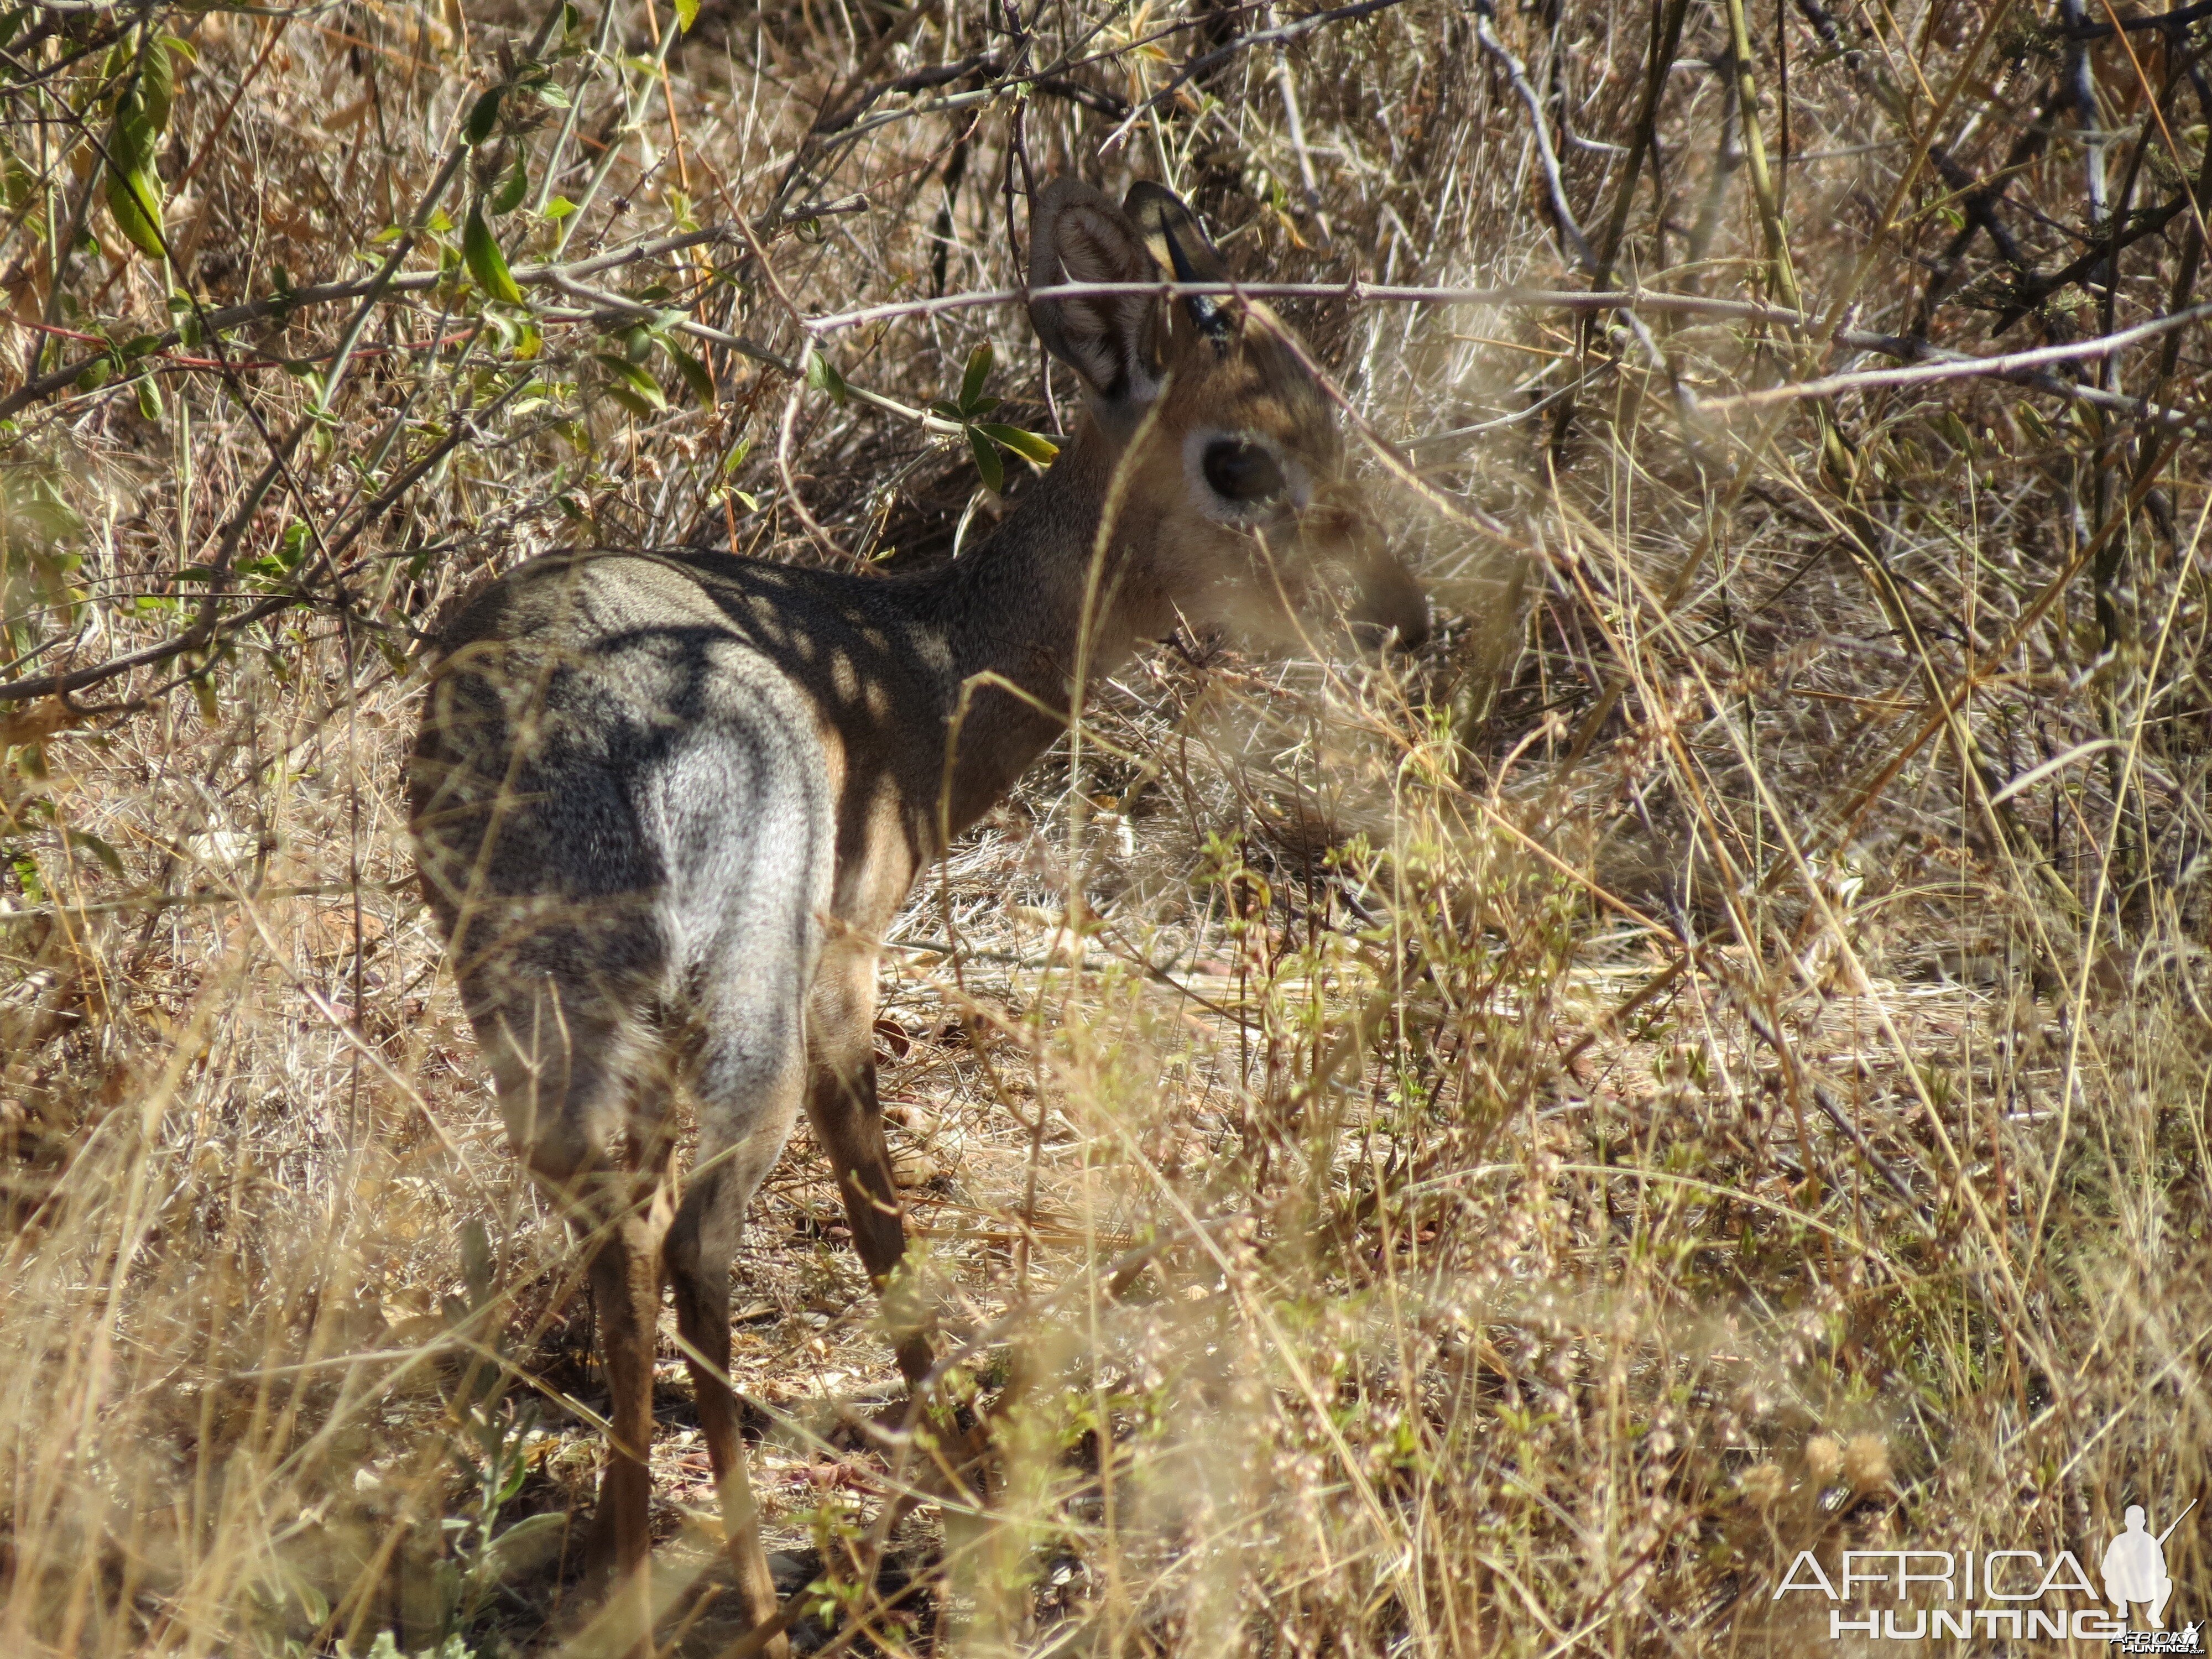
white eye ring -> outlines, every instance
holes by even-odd
[[[1311,476],[1306,468],[1268,436],[1256,431],[1202,428],[1189,432],[1184,441],[1183,456],[1187,481],[1201,512],[1217,522],[1249,528],[1306,506],[1312,495]],[[1245,470],[1264,469],[1264,476],[1279,482],[1263,494],[1241,498],[1224,488],[1221,480],[1228,465]],[[1224,450],[1240,452],[1232,463],[1223,455]]]

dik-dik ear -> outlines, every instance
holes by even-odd
[[[1095,409],[1103,416],[1128,417],[1158,394],[1166,336],[1158,298],[1148,294],[1033,300],[1030,306],[1030,320],[1044,346],[1079,374]],[[1064,176],[1047,184],[1032,203],[1030,287],[1039,289],[1067,283],[1158,283],[1164,276],[1136,226],[1095,188]]]
[[[1153,181],[1139,181],[1132,186],[1122,206],[1125,216],[1139,228],[1155,260],[1179,283],[1212,283],[1227,281],[1228,267],[1186,204],[1172,191]],[[1217,351],[1226,351],[1231,339],[1231,323],[1219,302],[1210,295],[1187,295],[1183,302],[1191,322]]]

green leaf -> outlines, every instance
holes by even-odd
[[[546,1561],[558,1547],[559,1540],[569,1522],[563,1511],[551,1510],[522,1518],[491,1541],[483,1553],[483,1570],[495,1579],[534,1568]]]
[[[846,403],[848,393],[845,380],[837,369],[819,351],[810,349],[805,362],[805,379],[808,387],[828,393],[833,403],[842,405]]]
[[[524,295],[514,281],[496,240],[484,222],[481,199],[471,205],[464,232],[463,255],[471,276],[489,296],[504,303],[519,306],[524,303]]]
[[[165,412],[162,396],[157,381],[152,374],[141,374],[134,383],[137,404],[142,418],[153,424],[159,424],[163,420]]]
[[[496,126],[500,106],[506,87],[502,84],[492,88],[478,97],[465,121],[462,136],[465,143],[471,148],[479,146],[490,137]]]
[[[1051,440],[1012,425],[998,422],[981,422],[975,428],[1008,449],[1038,465],[1048,465],[1059,453],[1059,447]]]
[[[555,195],[546,204],[542,216],[547,222],[557,222],[577,212],[577,205],[564,196]]]
[[[675,365],[694,398],[702,407],[711,410],[716,406],[717,399],[714,379],[704,362],[687,351],[663,340],[663,348]]]
[[[594,360],[610,374],[609,390],[618,400],[641,415],[666,408],[666,399],[655,379],[643,368],[615,353],[599,352],[592,354]]]
[[[541,104],[550,108],[566,109],[571,106],[571,100],[568,93],[559,86],[549,81],[537,88],[536,95]]]
[[[695,23],[700,9],[700,0],[673,0],[674,9],[676,12],[680,29],[687,33]]]
[[[490,198],[489,206],[493,216],[504,216],[520,204],[529,186],[527,171],[522,157],[519,155],[513,167]]]
[[[149,258],[162,258],[166,251],[159,223],[163,209],[162,188],[158,176],[148,166],[131,172],[119,172],[113,166],[106,169],[105,198],[117,228],[128,240]]]
[[[602,388],[605,394],[631,413],[641,418],[648,418],[665,406],[665,403],[648,399],[627,384],[611,381]]]
[[[120,99],[116,107],[114,126],[109,140],[108,155],[113,168],[126,172],[150,170],[160,140],[160,131],[151,120],[142,98],[135,92]]]
[[[993,346],[987,341],[975,347],[966,363],[958,402],[963,414],[976,413],[975,405],[994,363]]]
[[[93,392],[105,385],[112,376],[113,365],[110,356],[103,356],[93,360],[77,376],[74,385],[80,392]]]
[[[110,843],[93,833],[64,827],[62,833],[66,844],[75,851],[88,854],[116,876],[120,877],[124,874],[123,862],[118,852]]]
[[[46,902],[46,892],[35,860],[27,853],[14,851],[10,861],[27,898],[34,904]],[[23,745],[17,752],[27,758],[39,753],[37,744]]]
[[[285,1577],[289,1586],[308,1620],[319,1626],[329,1619],[331,1609],[330,1603],[320,1589],[301,1574],[295,1571],[287,1571]]]
[[[997,447],[978,427],[969,427],[967,430],[967,437],[980,474],[985,485],[994,494],[1001,493],[1003,483],[1003,465]]]
[[[495,1260],[487,1231],[479,1218],[470,1218],[460,1229],[464,1279],[472,1303],[481,1306],[489,1297]]]
[[[173,105],[175,83],[174,64],[165,37],[149,40],[141,55],[138,95],[149,121],[156,135],[166,131]]]

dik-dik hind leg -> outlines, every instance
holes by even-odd
[[[768,1006],[765,999],[734,998],[703,1012],[691,1083],[700,1105],[700,1144],[681,1204],[667,1235],[665,1253],[700,1419],[723,1510],[726,1545],[744,1616],[757,1628],[779,1608],[749,1477],[736,1396],[730,1385],[730,1272],[750,1199],[787,1140],[803,1084],[801,1016],[795,995]],[[769,1659],[783,1659],[787,1645],[780,1635],[762,1650]]]
[[[601,1352],[610,1391],[608,1456],[587,1550],[595,1565],[613,1571],[611,1619],[638,1655],[650,1655],[649,1519],[653,1362],[659,1300],[660,1240],[672,1214],[663,1096],[655,1066],[641,1059],[617,999],[542,978],[463,988],[486,994],[475,1001],[475,1024],[491,1068],[511,1139],[538,1181],[560,1206],[588,1257]]]
[[[898,1364],[910,1388],[919,1386],[935,1364],[929,1322],[918,1286],[902,1273],[905,1248],[902,1208],[895,1185],[878,1101],[873,1030],[877,968],[875,952],[848,939],[832,943],[824,953],[809,1005],[806,1108],[816,1137],[833,1165],[860,1257],[883,1302]]]
[[[608,1452],[590,1543],[592,1554],[613,1571],[615,1595],[633,1603],[628,1614],[640,1632],[649,1629],[650,1452],[653,1431],[653,1365],[660,1298],[660,1243],[670,1211],[665,1179],[648,1194],[637,1192],[640,1182],[624,1171],[608,1171],[607,1195],[591,1206],[601,1216],[586,1248],[597,1244],[590,1265],[602,1358],[610,1392]]]

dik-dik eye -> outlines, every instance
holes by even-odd
[[[1279,461],[1269,450],[1257,444],[1236,439],[1218,439],[1207,445],[1202,455],[1201,473],[1209,487],[1224,500],[1246,507],[1270,503],[1284,494],[1288,483]]]

